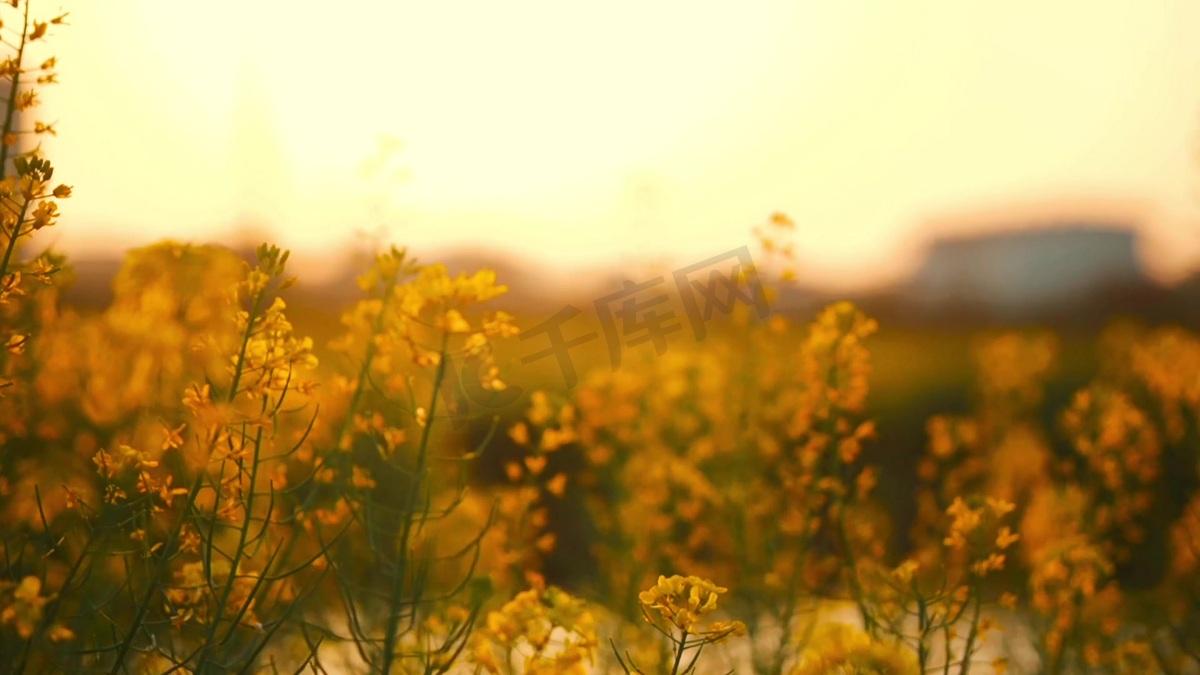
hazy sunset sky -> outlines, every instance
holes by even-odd
[[[1146,210],[1145,256],[1154,273],[1170,278],[1199,267],[1200,4],[1192,0],[921,1],[765,2],[490,0],[304,2],[295,0],[113,0],[64,2],[70,22],[49,45],[59,57],[62,84],[45,94],[44,117],[59,120],[59,137],[47,147],[62,179],[77,188],[59,225],[59,245],[72,253],[140,244],[156,239],[225,240],[251,218],[269,224],[275,238],[308,259],[343,245],[356,232],[386,226],[389,238],[423,252],[468,246],[500,249],[561,269],[649,259],[688,263],[749,243],[749,228],[779,209],[795,219],[802,276],[841,286],[892,279],[912,268],[931,217],[1066,198],[1117,200]],[[396,138],[394,155],[373,178],[360,170],[381,148],[380,138]]]

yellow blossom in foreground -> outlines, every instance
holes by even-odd
[[[791,670],[790,675],[918,675],[921,671],[915,654],[900,644],[872,640],[870,636],[845,624],[836,623],[824,625],[818,628],[808,648],[802,652],[799,663]]]
[[[33,576],[26,576],[12,589],[10,598],[7,604],[0,612],[0,625],[8,625],[13,626],[22,639],[30,638],[41,619],[44,606],[50,599],[41,595],[42,587],[41,580]]]
[[[556,673],[585,675],[589,670],[586,666],[593,661],[598,641],[595,630],[595,621],[585,602],[555,587],[542,589],[534,588],[520,593],[499,610],[489,613],[484,626],[474,636],[471,658],[477,666],[489,673],[513,672],[514,653],[524,652],[524,673]],[[502,668],[500,654],[504,656]]]
[[[746,628],[740,622],[724,623],[715,623],[705,628],[700,628],[700,617],[716,610],[718,595],[727,592],[726,588],[716,586],[713,582],[693,576],[684,577],[677,574],[669,578],[660,575],[654,587],[638,595],[646,620],[653,622],[649,611],[657,611],[667,622],[686,633],[712,635],[719,632],[721,637],[744,634]]]

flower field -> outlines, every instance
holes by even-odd
[[[94,311],[64,301],[71,261],[37,248],[36,233],[54,226],[72,190],[28,139],[55,132],[49,123],[19,124],[37,112],[38,90],[56,82],[54,57],[34,57],[65,23],[16,1],[4,7],[6,111],[0,156],[0,590],[0,671],[19,673],[727,673],[1200,673],[1200,336],[1179,328],[1119,324],[1080,345],[1045,331],[1002,331],[971,340],[963,407],[928,416],[918,441],[898,455],[872,405],[875,377],[886,373],[894,393],[922,375],[878,358],[908,361],[884,327],[851,303],[836,303],[806,318],[768,311],[788,277],[790,219],[777,213],[755,233],[760,267],[740,263],[673,319],[673,332],[697,334],[663,349],[665,333],[555,353],[556,332],[505,303],[506,285],[489,270],[457,275],[395,247],[379,253],[359,279],[360,299],[319,316],[295,311],[287,252],[265,243],[249,261],[224,246],[166,242],[128,252],[107,307]],[[1046,395],[1069,349],[1095,350],[1089,373],[1060,406]],[[627,300],[614,322],[589,325],[597,335],[657,325]],[[548,335],[552,348],[531,372],[527,338]],[[730,301],[713,312],[714,288]]]

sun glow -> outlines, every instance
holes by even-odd
[[[984,11],[944,0],[901,6],[865,0],[844,4],[770,2],[729,5],[621,0],[592,6],[539,0],[425,3],[345,2],[333,9],[316,3],[218,1],[202,6],[133,0],[113,5],[69,7],[74,28],[60,47],[64,87],[46,98],[66,123],[54,148],[63,170],[87,186],[72,205],[66,247],[121,245],[162,237],[215,238],[255,222],[303,253],[342,245],[356,232],[386,225],[389,237],[420,248],[486,245],[568,265],[661,255],[683,259],[744,245],[748,226],[775,210],[786,210],[800,223],[801,275],[843,284],[896,275],[913,258],[913,228],[948,208],[1052,197],[1059,194],[1131,197],[1153,203],[1164,222],[1143,224],[1158,272],[1186,269],[1200,243],[1176,233],[1194,213],[1191,144],[1200,84],[1200,47],[1184,33],[1200,11],[1183,1],[1137,7],[1071,2],[1048,8],[1030,1]],[[382,172],[365,180],[362,164],[379,152],[381,138],[398,139]]]

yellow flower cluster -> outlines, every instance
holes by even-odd
[[[1181,578],[1194,577],[1200,570],[1200,495],[1196,495],[1187,504],[1177,522],[1173,525],[1171,535],[1175,554],[1171,564],[1171,572]]]
[[[231,619],[244,626],[261,628],[261,624],[253,611],[255,603],[254,594],[260,582],[258,574],[239,569],[232,577],[229,561],[215,560],[209,568],[202,560],[183,564],[175,571],[174,582],[165,589],[165,609],[169,613],[171,622],[177,629],[193,621],[203,624],[208,624],[219,618]],[[222,598],[218,591],[228,583],[231,591]]]
[[[489,673],[512,672],[514,661],[521,662],[525,675],[587,675],[589,666],[594,660],[598,643],[595,620],[584,602],[555,587],[529,589],[518,594],[500,609],[489,613],[485,624],[476,634],[471,654],[474,662]]]
[[[723,502],[708,475],[708,468],[728,459],[736,446],[728,403],[728,373],[720,365],[718,356],[682,347],[657,358],[614,372],[606,370],[592,371],[575,391],[572,403],[576,420],[571,432],[585,463],[580,472],[567,478],[586,502],[592,521],[601,535],[594,552],[604,570],[604,582],[614,597],[635,600],[638,592],[654,581],[653,570],[682,571],[708,575],[719,573],[718,564],[728,559],[729,535],[713,524]],[[622,614],[631,619],[639,615],[633,603],[621,607]]]
[[[810,643],[800,655],[798,664],[789,671],[790,675],[918,675],[922,670],[914,653],[900,644],[875,640],[867,634],[842,623],[828,623],[819,626]]]
[[[1095,384],[1077,393],[1070,407],[1063,414],[1061,423],[1086,467],[1082,480],[1092,492],[1090,522],[1109,554],[1121,561],[1129,556],[1129,546],[1139,545],[1146,539],[1141,519],[1153,505],[1155,485],[1160,473],[1161,442],[1149,416],[1136,406],[1124,392]]]
[[[1128,352],[1129,369],[1146,387],[1159,403],[1164,418],[1166,435],[1173,440],[1179,440],[1186,431],[1185,412],[1194,413],[1200,409],[1200,337],[1181,329],[1170,328],[1154,331],[1135,341]]]
[[[1123,599],[1112,577],[1114,570],[1112,562],[1099,548],[1082,537],[1076,537],[1047,548],[1033,565],[1030,576],[1031,605],[1050,620],[1050,627],[1044,636],[1044,647],[1052,662],[1059,662],[1063,657],[1064,641],[1070,637],[1081,638],[1084,661],[1090,666],[1098,666],[1113,643],[1122,622]]]
[[[956,498],[947,510],[947,514],[951,519],[944,545],[953,551],[966,556],[969,571],[982,578],[990,572],[1004,569],[1006,556],[1003,552],[1020,538],[1008,525],[999,525],[1003,518],[1016,509],[1014,504],[989,497],[973,508],[960,498]]]
[[[918,518],[912,534],[923,545],[933,546],[937,541],[941,515],[953,500],[963,495],[984,494],[1017,504],[1022,503],[1047,481],[1051,454],[1048,440],[1037,419],[1037,408],[1043,398],[1044,381],[1054,368],[1058,342],[1051,336],[1043,333],[1004,332],[978,341],[974,351],[977,373],[976,408],[970,416],[936,415],[927,421],[928,448],[918,467],[922,486],[917,495]]]
[[[796,224],[787,214],[778,211],[771,214],[765,226],[752,228],[752,232],[765,259],[763,268],[777,268],[779,282],[786,283],[793,281],[796,275],[796,264],[794,248],[792,241]],[[766,270],[757,270],[760,274]]]
[[[698,635],[714,642],[730,636],[745,635],[746,626],[740,621],[728,621],[706,622],[703,617],[716,611],[718,596],[726,592],[726,588],[716,586],[713,582],[693,576],[684,577],[679,575],[668,577],[660,576],[657,583],[651,588],[639,594],[639,601],[642,607],[643,614],[648,622],[655,623],[660,619],[686,635]]]
[[[7,594],[3,607],[0,611],[0,624],[8,625],[14,627],[20,636],[26,639],[30,638],[41,619],[44,606],[49,599],[41,596],[41,581],[37,577],[27,576],[14,586],[11,582],[5,582]]]
[[[623,355],[621,370],[590,369],[571,393],[509,386],[507,339],[518,336],[515,316],[483,305],[508,291],[491,270],[454,275],[444,265],[419,265],[400,249],[384,250],[358,281],[364,296],[340,316],[296,301],[284,251],[264,244],[250,263],[226,248],[167,242],[130,252],[103,310],[73,308],[62,297],[64,258],[30,253],[30,236],[55,224],[72,187],[54,182],[54,166],[20,140],[57,131],[44,120],[13,127],[40,103],[39,86],[56,81],[56,60],[33,55],[63,18],[38,19],[18,0],[0,4],[10,57],[0,57],[0,93],[8,112],[0,152],[0,650],[15,671],[251,672],[265,666],[323,669],[336,649],[348,668],[376,672],[584,673],[602,669],[601,634],[617,635],[611,655],[626,672],[693,673],[717,663],[773,674],[971,672],[986,658],[1002,673],[1012,655],[987,637],[1007,621],[1032,630],[1044,672],[1190,672],[1199,669],[1200,477],[1194,446],[1200,435],[1200,338],[1183,329],[1122,328],[1101,338],[1101,372],[1060,411],[1043,410],[1057,395],[1058,338],[1046,332],[1001,331],[975,343],[973,400],[965,414],[932,416],[909,498],[911,455],[892,454],[894,418],[870,418],[875,321],[849,302],[833,303],[803,325],[748,304],[707,327],[705,343]],[[732,282],[793,277],[792,219],[777,212],[758,230],[763,266],[740,262]],[[823,619],[831,602],[856,608],[862,630]],[[613,356],[579,351],[581,364]]]
[[[56,598],[55,594],[43,595],[43,581],[36,576],[27,576],[16,583],[6,580],[0,582],[0,627],[10,627],[23,639],[30,640],[38,630],[44,630],[46,638],[52,643],[56,643],[75,639],[75,633],[59,621],[48,626],[44,625],[45,605]]]
[[[60,402],[80,394],[84,413],[92,422],[102,425],[114,424],[138,411],[155,406],[166,397],[176,398],[190,382],[200,380],[204,373],[220,374],[225,370],[236,336],[231,308],[236,288],[245,271],[245,264],[230,250],[215,246],[196,246],[166,242],[130,252],[114,281],[112,303],[95,323],[71,317],[64,328],[82,334],[78,343],[62,333],[51,337],[48,368],[38,384]]]
[[[575,407],[569,403],[556,407],[544,391],[534,391],[530,397],[531,403],[523,421],[518,422],[508,430],[508,437],[516,447],[518,454],[503,465],[508,484],[498,490],[499,521],[494,525],[504,544],[503,563],[509,579],[521,579],[534,585],[545,583],[540,573],[545,557],[554,551],[558,537],[550,527],[550,513],[563,503],[570,481],[568,473],[555,467],[561,465],[556,458],[559,452],[577,439]]]
[[[307,337],[297,339],[292,333],[292,327],[283,314],[286,304],[282,298],[275,297],[269,307],[264,311],[253,329],[249,329],[249,315],[245,312],[238,312],[236,325],[239,330],[248,331],[249,336],[242,354],[232,357],[233,362],[229,367],[230,374],[241,369],[244,391],[252,397],[260,397],[270,393],[279,396],[292,387],[302,392],[311,390],[311,384],[298,379],[304,370],[314,370],[317,365],[317,359],[312,353],[312,339]]]
[[[1057,338],[1046,332],[1030,333],[1008,331],[983,340],[976,346],[975,357],[979,370],[979,390],[982,408],[997,416],[1015,416],[1036,408],[1043,400],[1043,382],[1055,366],[1059,347]]]

